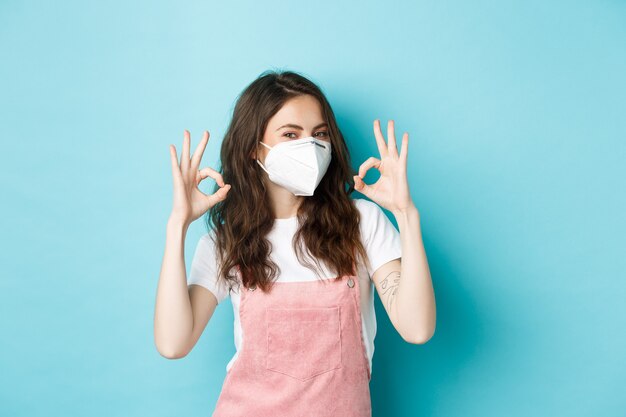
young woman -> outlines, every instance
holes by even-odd
[[[254,80],[239,96],[221,148],[221,171],[199,166],[210,135],[207,131],[191,157],[189,132],[185,130],[180,163],[174,145],[169,145],[174,185],[173,209],[167,225],[166,247],[157,291],[155,318],[155,340],[158,351],[167,358],[182,358],[193,348],[213,314],[217,304],[229,296],[233,305],[236,353],[227,365],[227,372],[213,416],[371,416],[369,384],[376,326],[374,307],[374,286],[394,327],[407,343],[423,344],[431,338],[435,328],[435,298],[421,235],[419,214],[409,194],[406,172],[409,134],[403,134],[400,153],[396,145],[393,120],[388,123],[386,141],[378,120],[374,120],[374,134],[381,158],[368,158],[355,173],[351,167],[349,152],[330,105],[320,88],[299,73],[267,71]],[[206,212],[208,232],[198,241],[187,281],[184,260],[184,240],[189,225]],[[199,183],[208,176],[216,181],[214,192],[207,196],[198,189]],[[365,184],[362,179],[372,166],[382,174],[374,185]],[[399,227],[399,233],[379,206],[393,212]],[[355,189],[373,201],[350,198]]]

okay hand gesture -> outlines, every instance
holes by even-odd
[[[231,184],[225,184],[220,173],[209,167],[198,169],[201,160],[209,138],[209,132],[205,131],[201,141],[190,160],[190,132],[185,129],[180,165],[174,145],[169,146],[174,189],[173,196],[173,209],[170,217],[182,222],[188,225],[205,213],[210,208],[221,200],[225,199]],[[199,183],[207,177],[214,178],[221,189],[210,195],[204,194],[198,187]]]
[[[407,180],[408,133],[403,134],[400,155],[397,150],[394,129],[394,121],[389,119],[387,130],[388,144],[383,137],[380,126],[380,122],[377,118],[374,122],[374,132],[381,159],[374,157],[368,158],[359,168],[358,175],[353,176],[355,183],[355,189],[376,203],[395,214],[415,206],[411,198]],[[380,178],[373,184],[369,185],[362,181],[368,170],[373,167],[380,171]]]

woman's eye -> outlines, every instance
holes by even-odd
[[[328,132],[326,131],[322,131],[314,134],[313,136],[318,137],[326,137],[328,136]],[[285,135],[284,136],[294,139],[293,138],[297,137],[297,134],[293,132],[287,132],[283,134]],[[294,136],[289,136],[292,135]]]

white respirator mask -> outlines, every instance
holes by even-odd
[[[305,138],[283,141],[271,147],[262,142],[258,142],[271,150],[267,153],[264,166],[257,158],[257,162],[267,173],[270,180],[276,184],[285,188],[297,196],[311,196],[326,172],[331,160],[331,143],[310,136]]]

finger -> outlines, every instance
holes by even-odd
[[[377,145],[381,158],[387,156],[388,152],[386,143],[381,131],[379,119],[375,119],[377,120],[374,120],[374,132],[377,144]]]
[[[402,139],[400,155],[399,158],[402,163],[402,165],[406,165],[407,158],[408,156],[408,133],[404,132]]]
[[[372,186],[365,183],[359,176],[355,175],[353,177],[355,184],[355,189],[364,195],[369,198],[373,198],[373,190]]]
[[[209,132],[205,130],[202,138],[200,142],[196,148],[192,157],[190,166],[190,170],[197,170],[208,142],[209,136]]]
[[[198,171],[198,172],[200,176],[200,181],[198,181],[198,183],[202,180],[208,177],[210,177],[216,180],[216,182],[220,187],[224,187],[225,185],[223,178],[221,174],[215,170],[209,167],[206,167],[202,169]]]
[[[174,145],[170,144],[169,148],[170,152],[170,156],[173,179],[176,182],[182,181],[182,176],[179,165],[178,164],[178,160],[176,150]]]
[[[358,171],[358,176],[363,179],[366,174],[366,173],[370,168],[374,167],[380,171],[380,168],[382,163],[380,159],[373,157],[371,157],[361,164]]]
[[[189,157],[190,151],[189,152],[190,146],[190,132],[185,129],[184,131],[183,146],[181,156],[181,161],[180,165],[182,174],[186,175],[189,169],[190,161]]]
[[[395,137],[395,132],[394,121],[389,119],[387,129],[388,148],[389,154],[395,157],[399,156],[398,155],[397,147]]]
[[[208,202],[211,207],[216,204],[216,203],[225,199],[232,185],[228,184],[223,187],[222,187],[214,193],[210,195],[206,196]]]

